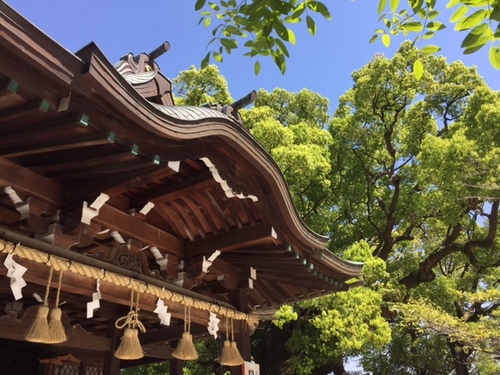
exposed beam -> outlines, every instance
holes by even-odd
[[[134,170],[117,174],[109,174],[91,178],[85,178],[77,179],[73,182],[69,183],[66,191],[65,202],[69,204],[81,201],[98,195],[103,192],[112,197],[120,194],[126,191],[137,189],[139,187],[155,181],[158,179],[176,172],[166,165],[161,164],[159,165],[149,165],[140,170]]]
[[[154,246],[164,251],[174,255],[180,258],[184,258],[184,241],[129,214],[121,211],[105,203],[99,211],[99,215],[92,219],[93,222],[100,225],[104,228],[118,231],[121,234],[135,239],[141,242],[145,245]]]
[[[185,244],[185,258],[190,258],[202,255],[208,255],[216,250],[223,252],[229,251],[241,247],[251,246],[263,241],[276,241],[276,236],[272,226],[261,223],[254,226],[249,226],[212,236],[208,236],[201,240],[192,241]]]
[[[181,338],[184,331],[184,324],[180,325],[173,325],[159,329],[155,330],[149,330],[144,333],[141,332],[139,335],[139,339],[142,345],[146,345],[158,342],[171,341],[179,340]],[[207,327],[202,325],[196,324],[192,324],[190,331],[192,335],[208,334]]]
[[[119,168],[121,167],[122,163],[137,159],[137,157],[128,146],[111,146],[109,149],[105,150],[86,152],[81,152],[80,155],[69,160],[55,160],[51,157],[43,157],[37,158],[35,156],[29,160],[25,158],[23,161],[31,167],[36,167],[37,170],[41,170],[46,173],[49,172],[63,172],[80,171],[85,169],[94,168],[98,169],[110,165]]]
[[[41,112],[47,112],[50,107],[50,102],[44,99],[39,99],[33,101],[24,103],[11,108],[8,108],[0,111],[0,119],[2,123],[8,124],[7,120],[11,119],[17,116],[25,117]],[[0,128],[2,128],[1,124]]]
[[[12,79],[7,79],[0,81],[0,95],[9,94],[15,94],[18,92],[19,88],[19,83],[16,81]]]
[[[62,205],[64,194],[64,186],[53,181],[2,157],[0,157],[0,187],[11,186],[15,191],[21,190],[25,195],[37,197],[42,200],[60,207]]]
[[[29,145],[34,143],[39,144],[45,142],[54,140],[54,132],[57,132],[58,138],[61,138],[65,130],[70,131],[72,135],[75,130],[84,130],[89,124],[89,117],[84,114],[79,114],[61,118],[54,120],[34,123],[23,127],[21,131],[17,128],[10,129],[6,130],[2,138],[2,148],[10,147],[14,147],[26,149],[30,147]]]
[[[177,171],[174,167],[173,163],[161,161],[159,165],[154,169],[148,169],[141,171],[140,175],[137,175],[137,172],[135,178],[130,178],[126,180],[119,177],[118,181],[124,181],[120,183],[116,182],[115,185],[112,185],[106,188],[106,193],[111,196],[119,194],[130,190],[134,190],[140,187],[157,181],[177,173]],[[101,185],[103,182],[106,187],[106,181],[101,181]]]
[[[193,178],[189,178],[179,183],[168,185],[163,185],[139,195],[138,195],[132,199],[132,204],[135,206],[139,206],[151,201],[156,204],[163,203],[187,196],[197,191],[220,186],[212,177],[210,173],[207,171]]]
[[[61,136],[57,140],[51,135],[51,139],[45,140],[37,139],[37,143],[30,143],[30,135],[28,134],[21,137],[11,137],[7,136],[2,139],[2,146],[6,146],[6,150],[2,150],[2,154],[10,158],[21,157],[28,155],[34,155],[59,151],[70,150],[77,148],[104,145],[109,144],[113,135],[108,132],[100,132],[98,133],[90,133],[64,138]],[[23,138],[25,141],[15,139],[13,138]],[[17,142],[23,142],[21,147]],[[44,134],[47,134],[46,129]]]
[[[137,171],[138,174],[144,169],[150,167],[155,166],[156,162],[154,157],[146,158],[124,153],[115,160],[110,159],[101,165],[97,164],[90,166],[80,166],[80,164],[74,164],[76,165],[67,169],[67,170],[63,168],[57,171],[46,173],[50,177],[58,177],[66,179],[77,178],[86,179],[90,179],[101,176],[109,176],[111,173],[118,176],[122,173],[127,173],[131,171]],[[46,169],[45,165],[42,169]]]

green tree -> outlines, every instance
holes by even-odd
[[[412,318],[386,313],[390,322],[416,322],[399,335],[413,334],[410,344],[430,348],[437,343],[435,334],[447,336],[442,362],[451,357],[456,374],[468,374],[470,369],[478,366],[476,352],[482,348],[444,330],[437,330],[439,320],[422,320],[432,311],[441,310],[471,326],[481,320],[496,321],[498,301],[485,300],[472,303],[461,294],[498,290],[498,267],[499,261],[497,234],[499,201],[497,157],[500,150],[497,135],[499,95],[488,88],[473,68],[468,68],[459,62],[449,64],[442,58],[423,55],[409,43],[405,43],[392,60],[378,55],[366,66],[353,74],[354,86],[342,96],[330,128],[334,141],[331,154],[338,159],[331,172],[341,179],[334,194],[339,198],[336,209],[338,216],[331,228],[331,250],[346,248],[361,238],[367,241],[373,249],[373,256],[385,262],[387,274],[371,284],[387,303],[398,302]],[[430,310],[409,309],[408,298],[429,301]],[[419,81],[412,72],[416,59],[426,67]],[[405,347],[398,345],[395,350],[404,351]]]
[[[336,218],[334,187],[339,181],[332,171],[331,149],[335,142],[326,128],[329,121],[328,100],[305,89],[298,93],[292,93],[277,88],[273,92],[259,91],[255,107],[243,114],[244,124],[268,150],[283,171],[299,214],[310,227],[321,233],[327,233],[331,227],[331,221]],[[275,324],[284,328],[285,337],[269,327],[267,337],[258,340],[265,346],[268,341],[279,343],[286,340],[287,358],[280,358],[282,364],[271,371],[283,374],[310,374],[317,371],[344,373],[342,358],[346,355],[357,355],[364,349],[378,347],[391,341],[389,325],[382,316],[382,298],[378,293],[369,289],[358,288],[351,291],[290,306],[286,306],[279,310]],[[385,274],[385,264],[372,257],[368,244],[353,244],[350,250],[354,260],[364,260],[371,264],[365,267],[366,279],[376,279],[380,273]],[[269,362],[277,363],[277,358],[268,361],[262,356],[258,360],[265,362],[264,371]]]
[[[127,368],[122,370],[121,373],[123,375],[150,375],[169,374],[170,369],[168,360],[167,362],[160,362],[147,365],[140,366]]]
[[[362,355],[362,360],[373,373],[442,374],[453,370],[460,375],[482,368],[492,373],[500,370],[498,363],[488,353],[495,355],[498,344],[498,284],[500,280],[497,226],[500,197],[498,186],[499,127],[500,96],[486,86],[475,70],[460,63],[449,64],[442,58],[423,55],[409,43],[405,43],[392,60],[378,55],[366,66],[353,74],[354,86],[342,96],[329,128],[333,141],[331,145],[331,186],[328,201],[335,203],[329,206],[331,249],[348,259],[365,261],[363,297],[357,289],[280,310],[278,323],[285,328],[288,321],[293,327],[287,345],[291,355],[284,368],[291,373],[311,374],[319,367],[343,373],[342,358],[348,355]],[[425,68],[419,80],[412,71],[417,59]],[[393,330],[393,340],[389,342],[388,322]],[[428,367],[429,356],[440,366]],[[378,333],[377,338],[371,337],[373,330]],[[331,367],[322,367],[328,361]]]
[[[218,69],[215,65],[211,65],[201,70],[196,69],[193,65],[189,70],[181,71],[178,76],[172,80],[173,86],[173,92],[176,98],[176,105],[191,105],[198,106],[210,103],[215,104],[219,103],[224,104],[229,104],[233,101],[229,92],[227,81],[220,73]]]
[[[254,108],[243,112],[244,124],[263,145],[268,150],[283,172],[292,194],[296,208],[304,221],[312,228],[321,233],[327,231],[329,221],[331,216],[329,210],[333,202],[330,200],[331,178],[331,165],[329,149],[333,141],[326,128],[328,121],[330,117],[328,113],[329,105],[328,100],[315,93],[305,89],[297,93],[292,93],[282,89],[275,89],[270,93],[264,90],[259,90]]]

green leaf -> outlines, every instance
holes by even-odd
[[[435,10],[431,10],[428,14],[428,17],[426,17],[430,20],[437,18],[439,16],[440,12]]]
[[[195,10],[197,11],[201,9],[205,5],[206,1],[207,0],[197,0],[195,4]]]
[[[216,41],[217,39],[218,38],[214,37],[207,43],[207,47],[208,46]]]
[[[496,69],[500,69],[500,49],[499,47],[491,46],[489,52],[489,57],[491,65]]]
[[[261,65],[259,61],[255,61],[254,68],[254,72],[256,76],[258,76],[260,72],[261,68]]]
[[[275,63],[278,67],[280,70],[282,74],[284,74],[286,70],[286,62],[285,57],[282,53],[273,51],[274,52],[273,56]]]
[[[478,51],[479,50],[486,44],[487,40],[487,38],[485,42],[484,40],[484,43],[480,43],[471,47],[465,48],[463,52],[464,55],[467,55],[472,54]],[[480,42],[482,42],[481,40]]]
[[[493,8],[493,9],[490,15],[490,19],[496,21],[500,21],[500,2],[497,2]]]
[[[423,24],[419,22],[414,21],[412,22],[408,22],[403,25],[403,27],[407,30],[411,32],[420,32],[423,28]]]
[[[422,11],[424,12],[424,18],[426,13],[424,9],[422,9],[423,5],[423,0],[409,0],[409,2],[414,13],[420,13],[420,16]]]
[[[218,12],[219,10],[220,12],[220,7],[216,4],[211,2],[209,2],[210,7],[214,10]]]
[[[461,47],[466,49],[468,48],[475,47],[480,44],[484,45],[489,39],[489,37],[492,33],[488,25],[489,24],[482,24],[477,26],[471,30],[462,42]]]
[[[454,12],[450,19],[450,23],[454,23],[458,21],[467,13],[469,9],[467,6],[463,5],[462,5]]]
[[[390,36],[391,35],[385,34],[382,37],[382,41],[383,45],[387,48],[389,47],[391,39]]]
[[[301,18],[300,17],[288,16],[289,17],[285,17],[284,20],[286,23],[293,24],[299,23],[301,22]]]
[[[399,5],[400,0],[390,0],[390,6],[391,12],[395,13]]]
[[[332,18],[330,13],[326,5],[319,1],[307,1],[306,3],[309,8],[314,11],[321,14],[324,17],[329,20]]]
[[[210,53],[211,52],[207,53],[205,57],[202,59],[201,64],[201,69],[203,69],[207,67],[210,59]]]
[[[289,53],[288,50],[285,45],[281,40],[277,39],[276,40],[276,44],[279,50],[287,57],[289,57]]]
[[[297,6],[297,7],[294,11],[291,17],[295,18],[299,18],[305,10],[306,8],[303,2]]]
[[[433,31],[428,31],[424,33],[423,38],[425,40],[430,39],[435,36],[435,32]]]
[[[243,35],[242,31],[237,27],[232,25],[228,25],[225,27],[225,31],[229,32],[231,34],[241,36]]]
[[[416,80],[420,80],[423,75],[424,69],[422,62],[418,59],[414,62],[413,67],[413,72],[416,79]]]
[[[371,39],[370,38],[369,43],[373,43],[378,39],[379,35],[378,34],[374,34],[376,35],[373,35]]]
[[[425,9],[421,9],[416,12],[416,13],[420,18],[425,19],[427,18],[427,13]]]
[[[450,0],[446,6],[447,9],[451,8],[455,6],[461,2],[461,0]]]
[[[427,29],[434,31],[438,31],[443,29],[447,27],[442,23],[440,22],[435,21],[437,22],[429,22],[427,25]]]
[[[386,7],[386,4],[387,0],[379,0],[378,13],[379,15],[382,14],[382,13]]]
[[[273,24],[269,22],[266,22],[263,27],[262,30],[262,35],[265,37],[269,36],[271,32],[273,29]]]
[[[275,22],[273,22],[273,26],[275,30],[278,35],[282,40],[289,41],[289,35],[286,27],[282,24],[280,20],[275,20]]]
[[[308,15],[306,18],[306,24],[310,34],[313,36],[316,34],[316,24],[314,20]]]
[[[208,17],[206,18],[204,23],[205,27],[209,27],[211,23],[211,19],[212,18]]]
[[[290,4],[284,2],[280,0],[272,0],[269,5],[272,9],[276,10],[281,14],[286,14],[289,12],[289,8],[286,6]]]
[[[213,51],[215,52],[212,52],[212,54],[215,60],[221,63],[223,60],[223,58],[221,54],[217,52]]]
[[[433,54],[441,50],[441,49],[439,46],[435,45],[430,45],[423,47],[421,50],[422,53],[428,55]]]
[[[487,16],[488,12],[486,9],[482,9],[477,11],[469,16],[463,19],[459,22],[456,24],[455,29],[457,31],[461,31],[470,29],[478,25],[485,20],[486,16]]]
[[[236,40],[227,38],[221,38],[220,41],[223,46],[228,50],[232,49],[237,48],[237,44]]]
[[[291,29],[287,29],[288,35],[288,41],[293,45],[297,44],[296,43],[296,37],[292,30]]]

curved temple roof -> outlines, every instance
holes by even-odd
[[[223,303],[232,303],[231,296],[235,290],[245,290],[245,311],[273,308],[283,304],[348,289],[347,281],[360,275],[362,264],[341,260],[325,249],[326,239],[307,228],[297,214],[281,171],[267,152],[241,125],[236,111],[224,113],[212,108],[174,106],[169,93],[169,81],[156,70],[121,75],[93,43],[74,54],[68,52],[0,1],[0,129],[3,137],[0,145],[1,227],[65,250],[78,253],[134,271]]]

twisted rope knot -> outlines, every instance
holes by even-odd
[[[138,312],[134,310],[130,310],[128,314],[127,315],[120,318],[115,322],[115,327],[119,329],[121,329],[125,328],[125,327],[134,329],[137,328],[142,332],[146,332],[146,330],[144,326],[140,321]]]

